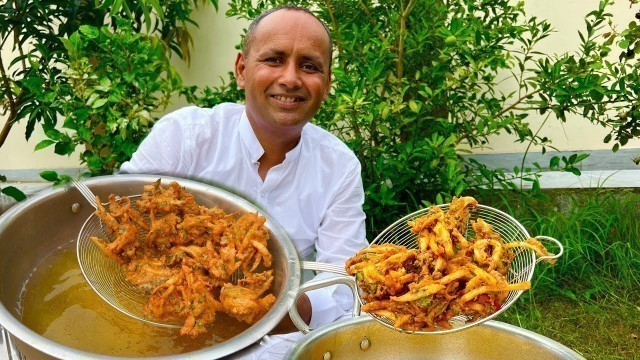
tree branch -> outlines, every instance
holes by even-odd
[[[496,117],[502,115],[507,112],[516,108],[518,104],[520,104],[524,99],[528,97],[536,94],[542,91],[542,89],[538,89],[530,93],[526,94],[522,96],[511,105],[507,107],[495,115]]]
[[[332,8],[330,0],[325,0],[325,4],[328,10],[332,25],[334,30],[337,34],[337,39],[340,39],[340,32],[337,21],[334,14],[333,8]],[[342,45],[340,41],[336,41],[336,44],[338,48],[338,53],[343,53],[343,49]]]
[[[9,112],[8,117],[0,133],[0,147],[2,147],[7,138],[11,128],[13,124],[13,120],[16,115],[16,102],[10,82],[8,77],[2,60],[2,56],[0,56],[0,76],[2,76],[3,85],[6,89],[6,95],[8,102],[8,108]]]
[[[400,20],[400,24],[398,44],[398,57],[396,67],[396,74],[398,79],[402,79],[404,68],[403,69],[404,48],[404,42],[406,35],[406,21],[408,16],[416,2],[416,0],[410,0],[409,3],[403,12]]]
[[[363,9],[369,20],[370,26],[371,24],[374,28],[376,24],[376,22],[371,16],[371,14],[367,6],[363,2],[362,0],[359,0],[359,3]],[[378,36],[383,43],[385,42],[385,38],[383,34],[379,31],[376,32]]]

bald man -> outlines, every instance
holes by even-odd
[[[363,207],[364,195],[358,159],[346,145],[333,135],[310,122],[328,95],[331,82],[332,43],[329,31],[317,17],[306,9],[293,6],[284,6],[265,11],[250,24],[241,52],[236,56],[235,75],[238,86],[245,90],[246,104],[225,103],[209,108],[187,107],[167,115],[156,123],[131,160],[122,165],[120,173],[145,173],[182,177],[215,184],[230,190],[251,201],[270,214],[289,234],[302,259],[341,264],[366,245]],[[304,320],[314,328],[348,316],[353,306],[353,296],[345,286],[335,286],[308,292],[299,298],[297,306]],[[283,335],[269,335],[258,345],[244,351],[242,358],[279,359],[301,335],[287,317],[274,331]],[[330,274],[319,274],[316,278],[328,277]]]

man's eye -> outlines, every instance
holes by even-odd
[[[267,58],[263,60],[264,62],[273,63],[280,63],[280,59],[273,57],[269,57],[271,58]]]
[[[304,64],[300,67],[304,70],[307,71],[319,71],[319,68],[313,64]]]

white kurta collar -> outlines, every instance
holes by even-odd
[[[238,130],[241,138],[246,150],[248,151],[249,157],[252,163],[257,163],[264,153],[264,150],[256,136],[249,121],[247,116],[246,111],[244,111],[239,121]]]
[[[248,119],[246,111],[244,111],[239,121],[238,130],[243,143],[249,155],[250,160],[254,163],[257,163],[264,153],[264,150],[256,136]],[[305,126],[303,129],[300,140],[294,149],[290,150],[286,155],[284,162],[285,164],[294,161],[299,158],[305,137]]]

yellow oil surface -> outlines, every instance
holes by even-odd
[[[139,357],[171,355],[197,350],[221,342],[234,336],[245,330],[248,326],[220,313],[216,314],[216,322],[208,328],[208,332],[199,336],[195,339],[179,335],[179,329],[158,327],[141,322],[121,313],[112,307],[97,295],[85,280],[78,265],[74,246],[69,246],[60,249],[43,259],[31,275],[25,287],[22,310],[22,321],[27,327],[51,340],[76,349],[112,356]]]

